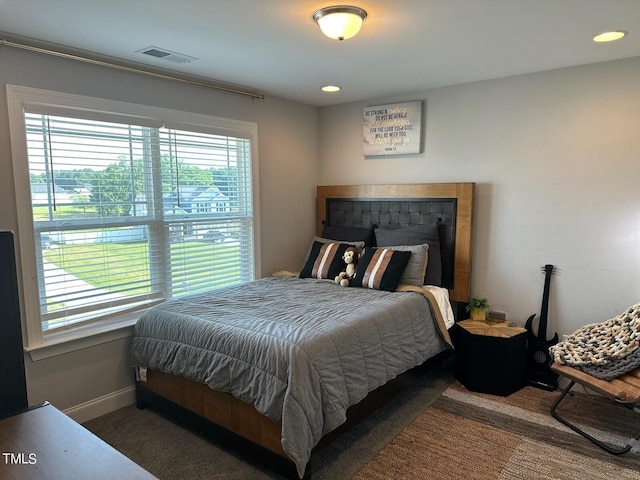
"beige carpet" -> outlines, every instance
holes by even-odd
[[[601,479],[640,479],[640,454],[632,453],[617,457],[610,455],[567,428],[551,417],[549,410],[558,393],[527,387],[508,397],[501,397],[471,393],[455,382],[434,404],[425,410],[353,478],[358,480],[393,479],[550,479],[568,480]],[[559,411],[572,419],[577,418],[574,414],[580,412],[581,423],[596,437],[606,435],[609,441],[624,443],[640,428],[640,415],[603,399],[580,393],[565,399]]]

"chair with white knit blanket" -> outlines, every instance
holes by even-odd
[[[553,362],[550,369],[569,380],[569,382],[552,406],[551,413],[553,417],[611,454],[619,455],[633,450],[640,450],[640,430],[621,447],[609,445],[596,438],[558,414],[557,408],[576,383],[640,414],[640,303],[636,303],[619,315],[602,323],[585,325],[561,342],[551,347],[550,352]]]

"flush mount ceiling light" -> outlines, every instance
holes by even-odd
[[[364,20],[367,16],[367,12],[359,7],[341,5],[327,7],[317,10],[313,15],[313,20],[317,23],[321,30],[327,37],[341,41],[355,36],[360,30]]]
[[[341,87],[340,86],[332,85],[326,85],[328,86],[323,86],[321,89],[322,91],[331,93],[340,91],[341,89]]]
[[[627,32],[619,30],[615,31],[611,31],[603,32],[593,37],[593,41],[598,43],[609,42],[613,41],[618,40],[626,36]]]

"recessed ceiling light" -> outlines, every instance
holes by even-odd
[[[333,85],[322,86],[322,91],[327,92],[337,92],[341,90],[341,87]]]
[[[619,30],[615,31],[611,31],[603,32],[593,37],[593,40],[598,43],[615,41],[620,39],[626,36],[627,32]]]

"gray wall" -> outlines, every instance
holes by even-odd
[[[418,93],[330,107],[321,109],[320,144],[321,161],[320,184],[438,182],[477,181],[472,295],[487,296],[492,307],[507,310],[513,320],[523,325],[530,314],[540,314],[544,276],[540,268],[547,263],[558,266],[558,274],[551,279],[550,330],[567,335],[586,323],[604,321],[639,300],[640,285],[640,187],[640,58],[616,61],[423,91]],[[417,155],[366,159],[362,153],[362,118],[364,106],[421,99],[425,110],[423,131],[424,153]]]
[[[254,122],[258,124],[259,146],[261,261],[262,276],[280,268],[298,269],[309,239],[315,228],[315,189],[318,171],[318,109],[274,98],[256,100],[205,88],[91,65],[84,63],[3,47],[0,52],[0,136],[0,229],[17,230],[17,219],[5,91],[3,85],[10,84],[32,87],[174,109]],[[83,420],[132,400],[133,376],[126,360],[129,339],[125,337],[89,348],[36,361],[27,354],[26,363],[29,400],[31,404],[45,400]],[[289,232],[305,232],[303,241]]]
[[[494,307],[508,310],[512,319],[521,324],[533,313],[540,313],[543,277],[539,268],[547,262],[558,266],[559,273],[552,281],[550,330],[568,334],[583,324],[604,320],[636,301],[640,285],[640,189],[636,188],[640,172],[640,82],[640,58],[591,65],[424,91],[414,94],[321,108],[310,107],[270,97],[261,102],[211,90],[2,47],[0,51],[0,84],[22,85],[257,122],[259,134],[261,240],[261,267],[263,276],[278,268],[298,269],[314,228],[315,188],[316,184],[344,184],[477,181],[477,200],[472,294],[487,296]],[[29,402],[48,400],[81,421],[132,401],[133,378],[126,361],[127,337],[34,362],[27,356]],[[423,154],[366,160],[362,154],[362,114],[364,106],[410,100],[424,100]],[[0,96],[0,229],[18,230],[5,94]]]

